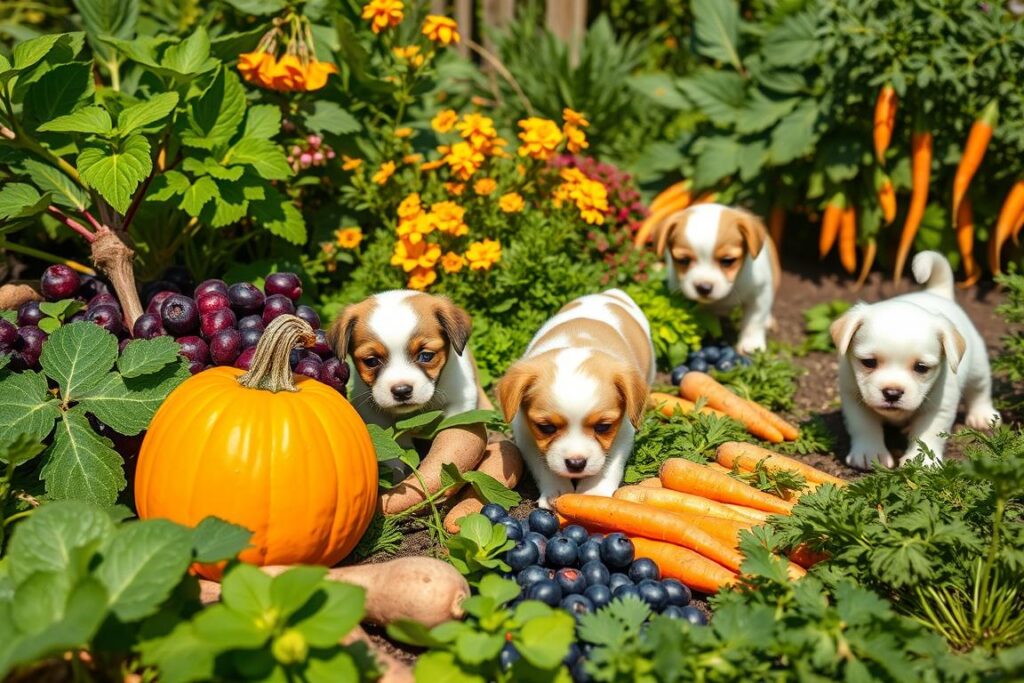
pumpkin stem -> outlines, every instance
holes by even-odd
[[[238,381],[243,387],[270,391],[275,393],[281,391],[297,391],[290,363],[290,353],[296,346],[307,347],[315,344],[316,338],[313,330],[307,322],[294,315],[285,314],[277,317],[268,325],[258,343],[248,372],[238,377]]]

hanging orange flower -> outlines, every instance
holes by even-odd
[[[457,112],[451,109],[447,109],[441,111],[434,116],[431,121],[431,125],[434,131],[438,133],[446,133],[450,131],[458,120],[458,116]]]
[[[377,34],[386,29],[397,26],[404,19],[404,3],[400,0],[369,0],[362,10],[361,18],[370,21],[372,31]]]
[[[518,125],[522,130],[518,135],[523,144],[519,149],[519,156],[528,156],[540,160],[548,160],[556,153],[557,149],[563,138],[563,134],[552,120],[535,117],[519,120]]]
[[[458,32],[458,26],[456,21],[448,17],[437,15],[428,15],[425,20],[422,28],[422,32],[429,40],[446,46],[451,44],[460,42],[460,36]]]
[[[393,174],[396,168],[396,164],[392,161],[387,161],[382,164],[378,170],[371,178],[372,181],[380,185],[384,185]]]
[[[305,76],[305,86],[304,90],[308,92],[319,90],[326,85],[330,75],[339,73],[337,66],[331,63],[316,60],[312,60],[306,67]]]
[[[245,81],[249,82],[262,83],[264,74],[268,72],[273,66],[276,60],[271,53],[260,51],[240,54],[237,68]]]
[[[455,252],[449,251],[441,258],[441,265],[446,273],[457,273],[466,265],[466,261],[464,257]]]
[[[518,192],[510,192],[501,196],[499,200],[499,206],[500,210],[506,213],[517,213],[522,211],[525,206],[524,198]]]
[[[361,242],[363,238],[362,230],[357,225],[340,229],[335,231],[336,245],[345,249],[355,249]]]

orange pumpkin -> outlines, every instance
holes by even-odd
[[[353,407],[337,391],[309,377],[292,375],[288,356],[298,342],[309,346],[316,339],[308,324],[295,316],[281,315],[270,323],[259,343],[249,373],[233,367],[215,367],[192,376],[171,393],[154,416],[141,448],[135,481],[135,497],[139,518],[166,518],[192,527],[210,514],[253,530],[252,545],[239,558],[255,565],[305,564],[335,565],[353,549],[372,520],[377,502],[378,466],[369,433]],[[220,567],[202,565],[196,571],[209,578],[219,578]]]

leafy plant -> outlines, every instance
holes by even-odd
[[[718,319],[684,298],[669,293],[662,277],[656,277],[647,283],[627,286],[626,291],[643,311],[651,327],[651,335],[659,367],[670,369],[684,362],[690,352],[700,347],[701,338],[706,332],[716,337],[721,331]]]
[[[511,605],[521,592],[516,582],[489,573],[480,580],[478,593],[461,603],[468,617],[464,622],[451,621],[429,629],[416,622],[400,621],[388,626],[388,635],[397,641],[430,649],[418,658],[415,669],[417,680],[452,680],[505,683],[516,681],[565,681],[568,675],[562,663],[574,639],[575,621],[567,612],[552,608],[538,601],[528,600]],[[501,664],[500,652],[510,647],[521,657],[506,667]]]
[[[511,569],[504,561],[505,552],[515,546],[515,542],[507,537],[506,526],[499,524],[493,524],[481,514],[471,514],[459,519],[459,532],[447,540],[448,561],[471,582],[476,583],[485,574],[497,571],[507,572]]]
[[[832,353],[835,348],[829,331],[831,324],[846,312],[851,306],[850,302],[838,299],[810,307],[804,311],[805,327],[806,336],[800,348],[801,353],[814,352]]]
[[[740,365],[727,372],[714,371],[717,380],[741,396],[773,410],[791,410],[794,405],[793,399],[796,391],[796,379],[804,372],[786,357],[762,352],[754,354],[751,364],[746,366]]]
[[[45,315],[39,322],[37,326],[47,334],[51,334],[72,317],[76,313],[85,308],[85,303],[75,300],[67,299],[54,302],[44,301],[39,303],[39,309]]]
[[[1024,380],[1024,332],[1021,327],[1024,323],[1024,277],[1012,263],[1009,272],[997,278],[997,282],[1005,289],[1006,297],[1004,302],[995,310],[1011,328],[1011,332],[1002,339],[1004,351],[993,358],[993,367],[1004,372],[1012,381],[1017,382]]]
[[[682,457],[703,463],[714,458],[716,448],[724,442],[748,440],[748,436],[742,425],[732,419],[698,412],[687,414],[678,413],[666,418],[656,411],[647,411],[636,437],[633,453],[626,467],[624,481],[631,483],[658,475],[662,464],[667,458]]]

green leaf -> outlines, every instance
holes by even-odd
[[[226,4],[230,5],[243,14],[262,16],[278,13],[287,6],[285,0],[225,0]]]
[[[87,321],[80,321],[62,327],[51,335],[44,345],[40,359],[40,364],[44,373],[58,383],[64,403],[79,400],[81,396],[97,385],[110,370],[117,358],[118,344],[116,337],[97,325]]]
[[[361,676],[359,668],[353,655],[350,651],[342,648],[335,648],[329,656],[310,658],[307,663],[303,672],[303,680],[309,683],[359,683],[366,678]]]
[[[472,410],[450,416],[443,419],[436,427],[434,431],[436,433],[448,428],[460,426],[483,424],[483,425],[498,424],[502,422],[500,414],[492,410]]]
[[[260,176],[268,180],[284,180],[292,175],[292,170],[283,151],[279,145],[268,139],[260,139],[252,137],[244,137],[235,144],[228,152],[226,156],[226,163],[233,165],[243,164],[251,166]]]
[[[520,594],[521,590],[515,581],[505,579],[495,573],[491,573],[484,576],[479,583],[478,591],[480,595],[491,598],[499,605],[503,605],[513,600]]]
[[[161,58],[161,66],[182,75],[190,76],[206,72],[217,66],[217,60],[210,58],[210,41],[206,29],[200,25],[185,39],[176,45],[168,47]]]
[[[102,37],[110,37],[125,40],[133,38],[139,15],[139,0],[77,0],[76,5],[88,35],[94,47],[98,49],[105,58],[110,51],[98,39]]]
[[[684,97],[676,86],[674,80],[669,74],[662,72],[654,72],[634,75],[629,77],[627,83],[633,90],[663,107],[674,110],[684,111],[692,108],[692,103]]]
[[[61,320],[65,320],[70,316],[86,307],[86,303],[72,299],[65,299],[54,302],[44,301],[39,303],[40,311],[47,316]]]
[[[213,516],[202,519],[192,532],[192,551],[196,562],[210,563],[234,558],[243,550],[250,546],[252,532],[242,526],[230,523]]]
[[[812,101],[805,101],[796,109],[784,118],[772,132],[770,150],[772,164],[781,165],[810,152],[817,140],[818,136],[815,126],[818,116],[817,102]]]
[[[233,610],[223,603],[206,608],[196,616],[193,621],[196,635],[216,650],[251,649],[263,646],[267,642],[273,623]],[[257,568],[251,568],[255,571],[262,574]]]
[[[750,97],[744,106],[741,114],[736,118],[736,131],[743,134],[759,132],[767,129],[774,125],[784,116],[794,109],[800,100],[795,97],[781,97],[756,89],[751,92]]]
[[[11,64],[14,69],[25,70],[41,61],[66,34],[49,34],[18,43],[13,47]]]
[[[46,377],[42,373],[32,372],[10,373],[0,381],[0,395],[3,399],[0,403],[0,436],[7,438],[20,433],[28,434],[37,441],[43,441],[52,430],[54,422],[61,414],[59,403],[49,395]]]
[[[426,648],[441,648],[445,642],[432,635],[431,630],[422,623],[407,619],[401,619],[387,624],[387,633],[388,637],[399,642]]]
[[[6,558],[10,576],[17,584],[34,572],[45,571],[66,572],[85,552],[86,560],[114,531],[114,522],[103,509],[78,501],[57,501],[41,506],[26,519],[15,527]]]
[[[46,448],[45,444],[39,441],[30,434],[20,433],[5,436],[3,441],[0,445],[0,462],[11,464],[18,466],[36,457]]]
[[[100,421],[124,435],[134,435],[146,429],[157,409],[172,390],[189,377],[187,365],[182,358],[154,373],[132,378],[125,378],[115,372],[108,373],[98,384],[79,398],[80,407],[96,416]]]
[[[467,630],[460,634],[455,643],[455,651],[460,661],[473,665],[478,665],[496,659],[505,644],[504,634],[492,634],[483,632]]]
[[[820,42],[816,35],[817,22],[812,12],[804,12],[784,18],[781,23],[770,30],[762,41],[761,54],[766,64],[777,67],[800,66],[816,63],[820,46]]]
[[[247,615],[254,619],[260,619],[271,607],[270,588],[272,578],[252,565],[242,563],[236,565],[227,572],[222,583],[222,602],[234,610]]]
[[[182,133],[182,142],[187,146],[210,149],[227,142],[234,136],[245,114],[246,104],[244,88],[236,75],[225,66],[219,70],[215,78],[203,94],[193,102],[189,112],[189,128]]]
[[[163,336],[150,339],[138,339],[130,341],[121,353],[117,360],[117,369],[124,378],[133,378],[151,374],[178,360],[180,356],[180,346],[172,337]]]
[[[548,616],[530,620],[522,627],[515,642],[524,659],[538,668],[549,669],[557,667],[568,652],[574,637],[575,621],[567,612],[556,610]]]
[[[507,510],[521,503],[521,496],[486,473],[475,471],[469,471],[462,474],[463,479],[473,486],[474,490],[487,502],[499,504]]]
[[[58,117],[40,125],[37,130],[41,132],[69,132],[102,135],[107,135],[111,133],[113,127],[112,120],[108,112],[100,106],[90,105],[81,108],[69,114]]]
[[[79,210],[83,210],[89,206],[89,200],[87,192],[74,183],[68,176],[56,168],[34,159],[26,159],[22,164],[22,168],[40,190],[51,195],[51,201],[60,206]]]
[[[400,432],[410,432],[415,431],[432,424],[440,419],[443,415],[443,411],[437,410],[422,413],[399,421],[395,423],[395,429]]]
[[[174,92],[164,92],[151,97],[139,103],[126,108],[119,113],[117,126],[120,134],[128,134],[145,128],[164,119],[173,112],[178,102],[178,94]]]
[[[716,125],[721,127],[729,125],[736,120],[745,102],[746,95],[744,79],[739,74],[704,68],[697,70],[692,76],[679,80],[679,86],[689,99]]]
[[[94,86],[91,63],[76,63],[58,65],[44,74],[27,89],[24,100],[23,116],[26,125],[31,129],[54,119],[71,113],[78,104],[93,94]]]
[[[702,188],[710,187],[720,180],[736,172],[739,167],[740,146],[733,137],[717,136],[715,137],[706,137],[700,140],[699,151],[695,166],[694,181],[695,185]]]
[[[142,641],[139,646],[142,662],[148,666],[155,666],[159,669],[161,683],[185,683],[214,680],[214,658],[217,651],[196,633],[191,621],[178,622],[168,636]]]
[[[322,100],[314,103],[312,113],[307,115],[305,119],[306,126],[311,130],[322,134],[347,135],[358,132],[361,128],[359,122],[348,112],[337,103]]]
[[[103,552],[103,560],[94,574],[107,588],[112,612],[123,622],[137,621],[155,613],[185,575],[192,561],[190,529],[163,519],[154,519],[129,523],[120,528]]]
[[[187,186],[182,193],[182,198],[179,206],[192,217],[198,217],[207,202],[219,196],[219,190],[215,181],[210,176],[201,176]]]
[[[98,142],[84,148],[79,155],[77,161],[82,180],[96,190],[119,212],[124,214],[130,205],[133,193],[152,170],[151,148],[146,138],[138,134],[133,134],[116,143],[106,141]]]
[[[416,681],[430,681],[440,683],[486,683],[488,679],[483,676],[461,668],[456,660],[454,653],[447,651],[430,651],[418,658],[414,669]]]
[[[267,187],[265,199],[250,202],[249,207],[251,216],[270,232],[294,244],[301,245],[307,241],[307,232],[303,215],[295,206],[291,199],[282,195],[278,191]]]
[[[65,605],[71,589],[71,577],[65,572],[46,571],[34,573],[16,586],[12,607],[13,622],[22,633],[34,634],[63,619]]]
[[[0,188],[0,220],[24,218],[44,212],[50,201],[50,194],[40,195],[38,191],[30,185],[23,183],[9,183]]]
[[[359,586],[331,581],[322,581],[318,590],[326,594],[326,601],[321,604],[315,599],[311,605],[315,607],[315,612],[310,612],[310,605],[303,607],[293,618],[294,628],[302,634],[311,647],[325,647],[334,646],[362,620],[364,614],[365,590]]]
[[[45,454],[45,463],[40,473],[48,495],[54,498],[83,500],[101,505],[113,505],[117,500],[118,493],[126,487],[122,457],[113,449],[110,440],[95,434],[80,407],[66,413],[56,429],[54,442]]]
[[[700,54],[715,60],[731,64],[738,71],[742,71],[742,65],[738,51],[739,8],[735,0],[693,0],[691,8],[694,17],[693,36],[696,51]]]
[[[147,200],[158,201],[167,201],[176,196],[182,195],[187,191],[191,184],[190,179],[185,174],[175,170],[169,170],[156,176],[151,184],[150,189],[147,195]]]
[[[246,117],[243,138],[253,138],[269,140],[279,133],[281,125],[281,110],[278,106],[262,104],[249,107]]]
[[[296,566],[272,578],[269,595],[272,605],[282,618],[287,618],[300,609],[313,595],[318,590],[326,575],[326,568],[317,566]]]

